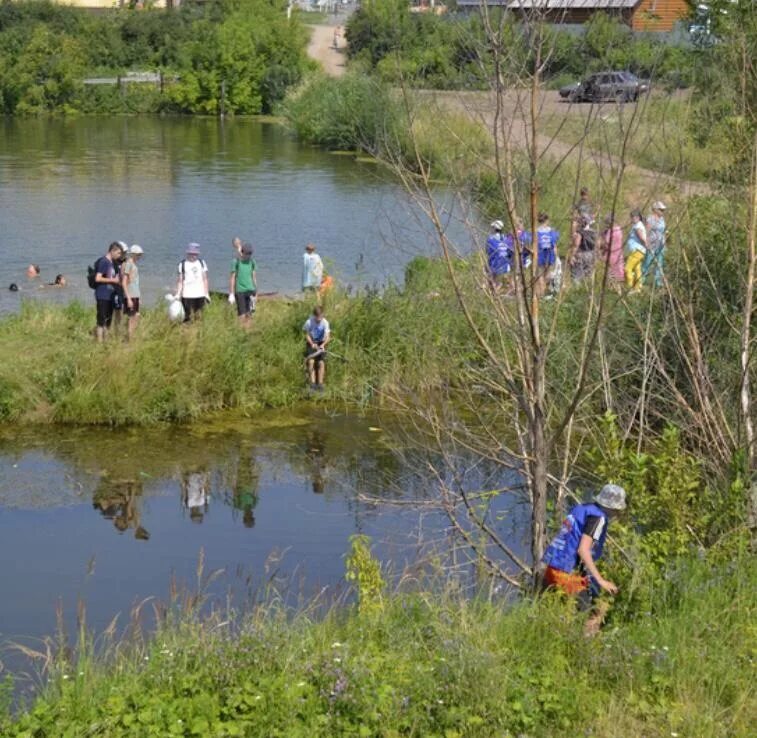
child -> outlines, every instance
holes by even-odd
[[[547,548],[543,558],[546,569],[544,575],[544,584],[559,589],[570,596],[577,596],[580,609],[592,607],[601,590],[615,596],[618,590],[614,583],[603,578],[595,563],[602,555],[609,523],[612,517],[626,508],[626,493],[622,487],[612,484],[606,484],[592,502],[574,506],[565,520],[560,531]],[[586,634],[593,634],[597,632],[603,621],[607,608],[596,606],[586,625]]]

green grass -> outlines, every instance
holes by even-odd
[[[691,130],[691,102],[684,98],[653,97],[640,101],[636,119],[632,123],[633,105],[620,106],[610,103],[601,106],[575,105],[563,115],[546,116],[544,122],[546,132],[567,143],[575,144],[585,137],[584,144],[588,149],[620,156],[627,126],[632,126],[632,133],[628,139],[627,160],[637,166],[691,180],[708,181],[727,163],[728,153],[718,142],[708,142],[707,147],[696,145]]]
[[[464,599],[452,591],[393,594],[365,612],[351,607],[336,608],[319,620],[305,612],[292,616],[275,605],[263,606],[230,626],[223,615],[203,621],[190,613],[162,624],[153,638],[129,645],[112,643],[95,656],[89,645],[68,660],[62,655],[52,660],[49,683],[41,697],[14,720],[0,716],[0,728],[5,738],[79,736],[137,737],[146,736],[278,736],[310,738],[339,736],[453,738],[522,736],[552,738],[581,736],[667,738],[678,735],[700,738],[738,738],[752,735],[754,712],[754,589],[757,582],[754,560],[744,560],[722,569],[701,561],[670,569],[665,584],[656,590],[651,611],[626,622],[612,622],[592,641],[582,637],[582,616],[574,615],[570,605],[553,596],[514,604]]]
[[[0,421],[122,425],[203,419],[213,412],[232,409],[247,415],[263,408],[288,408],[305,398],[302,325],[312,309],[311,302],[261,301],[250,332],[239,327],[232,310],[222,302],[211,304],[198,325],[186,326],[170,324],[162,307],[146,311],[136,339],[131,344],[115,337],[102,346],[93,342],[94,308],[75,303],[63,308],[26,302],[19,314],[0,320]],[[403,383],[416,389],[441,381],[450,367],[446,347],[450,339],[462,338],[464,329],[457,320],[450,295],[430,298],[421,290],[402,292],[391,288],[382,296],[367,294],[351,298],[337,294],[326,300],[326,314],[333,327],[333,356],[329,362],[325,402],[365,404],[385,390]],[[425,331],[423,342],[416,340]]]

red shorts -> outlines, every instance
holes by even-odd
[[[578,574],[566,572],[547,566],[544,575],[544,581],[546,585],[554,587],[569,595],[576,595],[589,589],[589,577]]]

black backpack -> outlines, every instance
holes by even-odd
[[[92,289],[96,289],[98,285],[96,280],[97,268],[98,259],[93,265],[87,267],[87,282],[88,286]]]

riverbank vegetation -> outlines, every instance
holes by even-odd
[[[747,738],[753,730],[754,588],[757,584],[754,560],[736,558],[729,564],[681,560],[660,583],[648,584],[648,608],[629,619],[616,618],[599,638],[587,641],[568,604],[553,596],[508,605],[495,599],[464,597],[449,581],[441,592],[386,592],[375,561],[354,554],[348,563],[365,583],[359,607],[338,608],[318,619],[307,611],[293,617],[274,603],[256,607],[253,613],[237,619],[227,611],[203,620],[192,606],[175,601],[152,638],[117,642],[107,636],[96,655],[84,625],[77,646],[48,654],[46,688],[30,710],[14,720],[0,711],[0,731],[8,738],[75,736],[303,736],[354,735],[387,738],[403,736],[458,738],[525,736],[552,738],[575,735],[722,738]]]
[[[309,64],[304,54],[308,33],[296,19],[287,20],[285,3],[260,0],[218,0],[182,3],[180,8],[172,11],[121,9],[98,14],[45,1],[19,2],[5,0],[0,5],[0,112],[4,114],[31,115],[51,113],[149,113],[164,112],[210,114],[226,113],[255,114],[269,111],[282,98],[288,86],[298,81]],[[160,83],[84,84],[85,77],[118,78],[130,71],[160,73]]]

